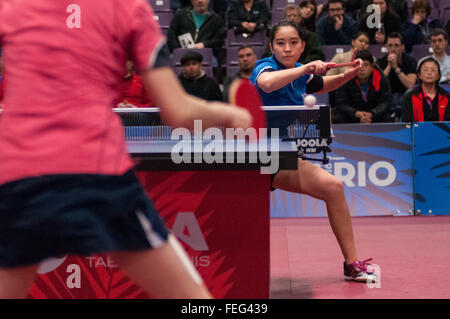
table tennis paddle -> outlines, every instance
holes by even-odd
[[[258,139],[265,137],[260,130],[260,128],[267,128],[266,123],[266,115],[262,107],[263,104],[260,96],[257,90],[253,84],[249,80],[245,79],[236,79],[231,85],[229,91],[229,98],[230,104],[247,109],[247,110],[251,115],[253,119],[253,123],[252,126],[256,131]]]

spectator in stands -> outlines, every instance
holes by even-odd
[[[402,26],[402,34],[404,38],[406,52],[411,52],[413,45],[422,44],[427,44],[429,40],[429,34],[432,29],[437,28],[441,28],[442,25],[439,19],[434,19],[430,18],[431,8],[430,4],[428,0],[415,0],[412,5],[411,11],[413,18],[409,21],[405,21]]]
[[[439,86],[439,80],[441,76],[439,64],[434,58],[428,57],[419,64],[418,74],[420,86],[417,87],[407,94],[402,110],[402,121],[407,122],[442,121],[450,121],[450,106],[449,108],[450,95],[446,90]]]
[[[448,36],[444,29],[436,28],[431,31],[429,36],[430,40],[430,45],[433,51],[432,55],[425,57],[419,61],[419,65],[425,58],[432,57],[439,63],[440,67],[441,76],[440,83],[446,83],[450,82],[450,56],[446,54],[446,50],[448,43]]]
[[[249,79],[253,71],[255,65],[258,58],[250,45],[244,45],[238,48],[238,61],[240,69],[236,74],[229,75],[224,82],[224,101],[228,101],[228,92],[230,84],[236,79]]]
[[[391,9],[400,17],[401,21],[406,21],[408,17],[408,4],[407,0],[388,0]],[[372,0],[343,0],[346,7],[347,12],[354,11],[360,9],[360,15],[367,13],[367,7],[372,4]]]
[[[317,21],[319,14],[318,10],[322,11],[323,9],[323,5],[317,6],[315,0],[304,0],[299,3],[302,22],[301,21],[301,26],[312,32],[315,32],[315,25]]]
[[[388,79],[385,77],[381,69],[374,63],[374,59],[370,51],[367,50],[357,51],[356,58],[360,58],[363,62],[362,68],[358,71],[357,76],[336,91],[336,105],[334,123],[362,123],[385,122],[393,122],[389,113],[392,107],[392,96]]]
[[[167,36],[167,43],[171,52],[176,48],[182,47],[178,38],[181,35],[189,33],[195,43],[194,48],[213,48],[216,58],[226,36],[225,27],[223,20],[218,14],[208,10],[209,0],[191,0],[192,7],[182,9],[176,12],[171,22]]]
[[[329,0],[328,5],[328,14],[318,20],[316,26],[316,31],[323,45],[350,45],[352,37],[358,32],[358,23],[348,15],[345,14],[345,10],[343,4],[343,0]]]
[[[385,76],[388,77],[390,83],[393,96],[393,108],[392,113],[395,113],[396,120],[400,120],[401,108],[403,106],[405,93],[413,88],[417,79],[416,69],[417,71],[417,61],[411,56],[405,53],[405,49],[402,36],[400,33],[392,33],[388,35],[386,46],[388,53],[377,62],[382,69]]]
[[[224,99],[218,83],[215,79],[208,76],[206,74],[202,67],[203,56],[199,53],[194,51],[189,51],[182,57],[181,62],[183,66],[183,71],[178,77],[185,90],[190,94],[204,99],[210,101],[221,101]]]
[[[305,44],[305,48],[300,57],[299,62],[303,64],[306,64],[313,61],[320,60],[325,61],[325,55],[322,49],[322,45],[320,40],[316,33],[312,32],[302,27]],[[283,19],[292,22],[301,27],[302,25],[302,17],[300,7],[296,5],[287,5],[284,10],[284,15]],[[267,44],[265,52],[265,57],[271,56],[272,54],[269,47],[269,44]]]
[[[338,53],[329,61],[337,64],[351,62],[352,56],[354,50],[360,51],[364,50],[368,50],[369,46],[369,38],[367,33],[363,32],[358,32],[352,40],[352,48],[346,52]],[[326,75],[335,75],[343,73],[349,68],[347,67],[341,67],[337,68],[333,68],[328,71]]]
[[[369,34],[370,44],[384,44],[386,39],[386,35],[395,32],[401,32],[401,21],[399,16],[392,10],[388,1],[386,0],[372,0],[371,4],[379,6],[380,12],[380,19],[381,25],[373,25],[375,21],[374,16],[375,10],[367,12],[367,11],[361,14],[360,25],[360,30],[365,32]]]
[[[149,107],[154,106],[154,104],[147,92],[144,86],[142,78],[140,75],[136,74],[135,67],[132,61],[127,61],[126,66],[126,71],[127,73],[124,77],[119,87],[120,95],[115,101],[114,105],[121,108],[126,107],[130,108],[133,107]]]
[[[265,0],[238,0],[231,3],[227,14],[228,20],[228,28],[234,30],[236,34],[242,34],[246,36],[255,32],[263,31],[267,31],[270,18],[270,11],[266,4]]]

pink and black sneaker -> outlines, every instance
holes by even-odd
[[[362,261],[357,260],[348,266],[344,261],[344,274],[345,280],[352,281],[367,283],[366,282],[374,283],[378,281],[377,275],[372,272],[368,271],[367,266],[371,264],[367,262],[372,260],[372,258]]]

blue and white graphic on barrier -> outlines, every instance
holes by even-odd
[[[413,127],[414,155],[414,167],[416,175],[414,179],[415,193],[415,208],[417,213],[439,215],[446,215],[450,214],[450,123],[446,122],[428,122],[426,123],[416,123]]]
[[[331,145],[330,163],[321,166],[343,182],[348,204],[352,216],[398,215],[413,213],[413,183],[411,129],[409,124],[401,123],[390,123],[388,124],[371,124],[367,125],[355,124],[345,124],[333,125],[333,131],[335,136]],[[325,203],[312,197],[276,190],[271,193],[271,217],[323,217],[327,216]]]

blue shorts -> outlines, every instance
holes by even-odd
[[[94,254],[116,251],[142,250],[161,246],[167,241],[168,232],[164,224],[134,173],[132,170],[121,176],[99,175],[50,175],[19,180],[0,186],[0,268],[8,268],[36,264],[47,258],[69,255],[88,256]]]

